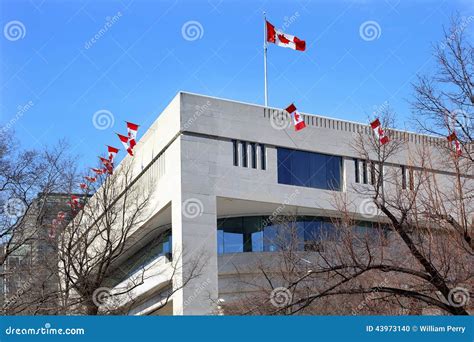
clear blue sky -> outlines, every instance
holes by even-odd
[[[273,46],[268,47],[270,106],[284,107],[294,100],[300,111],[363,122],[373,110],[388,101],[398,114],[398,126],[409,128],[403,121],[411,116],[409,103],[412,82],[417,72],[428,72],[433,68],[432,44],[440,40],[443,25],[448,25],[450,15],[456,12],[467,17],[474,15],[474,7],[470,1],[348,1],[206,1],[98,0],[92,1],[2,0],[0,4],[0,43],[1,125],[13,120],[12,127],[24,147],[54,144],[60,138],[67,138],[80,158],[81,166],[96,165],[96,155],[105,151],[105,143],[121,147],[113,131],[125,131],[123,120],[128,120],[141,124],[143,133],[177,92],[181,90],[254,103],[263,104],[262,10],[266,10],[269,19],[274,25],[307,41],[307,50],[303,53]],[[93,114],[102,109],[112,112],[116,123],[112,128],[97,130],[92,123]],[[187,21],[197,21],[203,28],[197,40],[188,40],[183,37],[182,28]],[[380,28],[372,41],[370,36],[361,37],[360,26],[367,21],[375,21]],[[110,28],[87,49],[86,44],[106,25],[108,20],[113,22]],[[13,21],[21,22],[20,37],[5,28]],[[17,115],[18,107],[30,102],[34,105],[21,115]],[[472,34],[474,30],[474,20],[466,29]]]

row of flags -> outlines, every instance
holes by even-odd
[[[298,112],[296,107],[293,102],[284,110],[291,115],[293,124],[295,131],[299,131],[306,127],[306,125],[302,117]],[[370,125],[375,135],[378,139],[381,145],[387,144],[390,140],[388,136],[383,129],[379,118],[377,118],[369,124]],[[462,151],[460,142],[455,132],[453,132],[447,136],[447,140],[452,144],[454,144],[455,154],[458,157],[462,155]]]
[[[266,42],[275,44],[278,46],[288,48],[299,51],[306,51],[306,42],[295,36],[287,34],[278,29],[268,21],[265,18]],[[297,110],[296,106],[292,102],[285,110],[290,114],[295,130],[298,131],[305,129],[306,125],[302,117]],[[379,119],[377,118],[369,124],[370,125],[375,135],[378,139],[381,145],[388,144],[390,140],[383,129]],[[455,132],[453,132],[447,136],[447,141],[454,145],[455,155],[459,157],[462,153],[461,145]]]
[[[278,46],[288,48],[299,51],[306,51],[306,42],[295,36],[287,34],[278,29],[268,21],[265,18],[266,32],[266,42],[275,44]],[[297,110],[296,106],[292,103],[284,110],[290,114],[295,130],[300,131],[306,127],[304,120]],[[378,118],[369,124],[382,145],[389,143],[389,137],[385,133]]]
[[[117,154],[120,150],[113,146],[107,145],[107,157],[98,156],[102,164],[102,167],[89,169],[95,174],[93,175],[84,176],[85,182],[79,183],[79,186],[82,190],[87,191],[91,183],[97,182],[98,176],[107,174],[112,175],[114,168],[114,161]],[[125,149],[132,157],[134,155],[133,150],[136,145],[136,139],[139,125],[130,122],[126,122],[127,131],[127,135],[122,135],[118,133],[117,134]],[[52,219],[49,229],[48,235],[50,239],[54,239],[59,228],[65,223],[66,215],[64,212],[60,211],[54,219]],[[67,203],[71,209],[72,212],[74,213],[83,208],[83,203],[81,202],[82,196],[76,195],[71,195],[70,199]]]
[[[95,183],[100,175],[113,175],[115,156],[121,150],[113,146],[107,145],[107,157],[99,156],[99,159],[103,166],[99,168],[90,168],[94,175],[84,176],[85,182],[80,183],[79,186],[82,190],[88,190],[91,183]],[[126,121],[127,135],[116,133],[124,148],[130,156],[134,156],[133,150],[136,145],[136,139],[139,125]],[[79,197],[73,194],[69,203],[70,207],[74,210],[80,209]]]

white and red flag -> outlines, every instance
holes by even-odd
[[[266,20],[266,29],[267,35],[266,39],[268,43],[273,43],[279,46],[294,49],[292,50],[305,51],[306,46],[305,41],[301,40],[294,36],[284,33],[276,28],[270,23]]]
[[[298,113],[297,109],[293,103],[292,104],[288,106],[285,110],[290,114],[296,131],[302,130],[302,129],[306,127],[306,125],[304,121],[302,116]]]
[[[86,190],[88,187],[86,183],[81,183],[79,184],[81,189]]]
[[[133,153],[132,148],[129,144],[129,137],[122,135],[117,133],[118,136],[124,147],[131,156],[133,156]]]
[[[88,182],[92,183],[96,182],[97,178],[95,177],[86,176],[84,177]],[[102,170],[98,169],[92,169],[94,170],[98,170],[96,171],[102,172]]]
[[[113,162],[115,157],[119,150],[120,149],[107,145],[108,151],[108,157],[111,162]]]
[[[136,138],[139,125],[130,122],[126,122],[127,126],[128,135],[130,148],[133,150],[133,149],[136,144]]]
[[[80,207],[79,198],[79,197],[75,195],[71,195],[71,199],[68,203],[70,207],[74,210]]]
[[[454,142],[456,154],[456,156],[461,156],[462,152],[461,146],[459,141],[455,132],[454,132],[447,136],[447,138],[448,142],[452,143]]]
[[[95,168],[91,168],[91,169],[94,173],[98,175],[102,175],[104,174],[104,170],[102,169]],[[95,176],[94,179],[96,179]]]
[[[65,219],[65,215],[66,216],[64,212],[61,211],[57,213],[57,219],[61,221]]]
[[[382,145],[384,145],[389,142],[389,139],[382,128],[381,124],[378,118],[371,122],[370,124],[372,129]]]
[[[107,172],[112,175],[113,173],[113,163],[108,159],[101,157],[99,157],[99,158],[104,166]]]

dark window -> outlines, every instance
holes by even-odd
[[[341,190],[342,161],[342,157],[310,152],[293,150],[284,148],[277,148],[278,170],[278,183],[285,184],[324,189],[331,190]]]
[[[371,181],[371,185],[375,185],[376,183],[376,173],[375,164],[374,162],[370,162],[370,167]]]
[[[401,165],[402,181],[402,189],[406,189],[407,187],[406,171],[406,167],[403,165]]]
[[[241,150],[242,156],[242,166],[244,167],[248,167],[248,159],[247,146],[247,142],[241,142],[241,146],[242,152]]]
[[[260,154],[261,168],[262,170],[266,170],[266,152],[265,145],[261,144],[260,145]]]
[[[233,164],[234,166],[238,166],[238,145],[237,140],[232,140],[233,148]]]
[[[355,181],[356,183],[360,183],[360,176],[359,161],[358,159],[354,159],[355,176]]]
[[[250,143],[251,151],[251,167],[255,169],[257,168],[257,158],[256,154],[257,154],[256,148],[256,144],[254,143]]]
[[[362,163],[363,180],[363,184],[368,184],[368,180],[367,167],[367,162],[364,160]]]

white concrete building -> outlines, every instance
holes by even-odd
[[[141,182],[153,185],[153,203],[147,224],[136,228],[129,248],[125,251],[109,286],[118,288],[124,285],[146,266],[145,282],[132,291],[134,302],[130,314],[210,314],[215,312],[217,299],[235,298],[239,293],[233,279],[233,265],[246,262],[255,253],[272,255],[273,248],[267,217],[274,214],[296,213],[311,228],[320,229],[328,219],[339,215],[332,202],[334,192],[346,192],[357,204],[364,200],[351,191],[353,184],[371,183],[370,167],[360,160],[351,145],[358,131],[373,134],[368,125],[313,115],[303,115],[307,128],[297,133],[290,125],[281,129],[276,119],[283,114],[281,110],[250,104],[181,92],[171,102],[148,130],[141,136],[135,149],[134,168]],[[181,282],[195,261],[202,256],[205,260],[201,275],[175,293],[166,307],[158,311],[163,294]],[[414,148],[422,144],[432,144],[439,139],[405,132],[391,131],[391,138],[403,140]],[[390,162],[405,172],[404,166],[409,165],[408,154],[402,151]],[[184,270],[173,275],[170,258]],[[402,181],[406,188],[410,178],[405,174]]]

